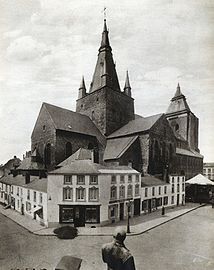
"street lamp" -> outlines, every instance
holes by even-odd
[[[131,208],[132,202],[130,199],[127,203],[127,210],[128,214],[127,223],[127,233],[130,233],[130,220]]]

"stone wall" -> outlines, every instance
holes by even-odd
[[[97,127],[98,127],[102,134],[106,135],[110,134],[124,125],[130,121],[134,119],[134,101],[132,98],[121,92],[115,91],[106,87],[104,87],[94,92],[93,92],[82,98],[77,100],[76,107],[76,111],[80,113],[84,114],[90,117]]]

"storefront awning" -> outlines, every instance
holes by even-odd
[[[42,206],[38,206],[34,207],[31,211],[33,213],[34,213],[40,210],[41,208],[42,210]]]

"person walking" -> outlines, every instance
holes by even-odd
[[[103,262],[107,264],[107,270],[136,270],[133,256],[131,254],[124,244],[124,243],[126,236],[126,231],[120,228],[117,228],[114,233],[113,238],[114,238],[113,242],[109,243],[103,245],[102,250],[102,256]]]

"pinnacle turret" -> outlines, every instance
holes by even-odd
[[[82,76],[82,79],[80,84],[79,91],[78,99],[82,98],[82,97],[86,96],[86,89],[85,85],[84,76]]]
[[[129,96],[131,97],[131,88],[129,80],[129,76],[128,71],[127,69],[126,75],[126,79],[124,89],[124,93]]]

